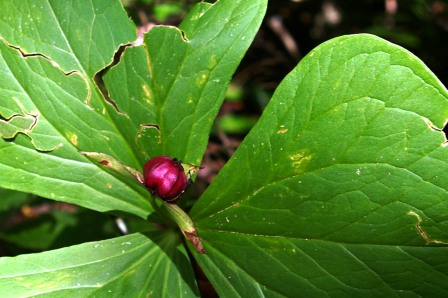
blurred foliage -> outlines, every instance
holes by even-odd
[[[116,218],[103,213],[97,212],[74,205],[49,200],[24,193],[0,188],[0,256],[10,256],[59,248],[86,242],[111,238],[121,235],[118,227]],[[130,231],[140,231],[142,226],[137,219],[126,223]]]
[[[169,1],[163,0],[122,0],[121,2],[129,14],[137,25],[144,26],[149,23],[160,24],[166,24],[177,25],[183,18],[193,5],[200,1],[188,0]]]

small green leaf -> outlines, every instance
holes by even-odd
[[[336,38],[314,49],[283,81],[257,124],[190,212],[201,236],[207,255],[196,255],[197,259],[221,295],[258,296],[321,296],[336,295],[359,296],[365,295],[384,296],[406,295],[429,296],[448,292],[448,179],[446,138],[441,130],[448,117],[448,91],[423,63],[406,50],[371,35],[356,35]]]
[[[49,296],[87,296],[142,297],[146,296],[165,297],[198,297],[199,294],[185,249],[182,245],[177,234],[171,231],[162,233],[134,234],[108,240],[88,243],[61,249],[36,254],[24,255],[16,257],[5,257],[0,259],[0,291],[3,297],[18,297],[44,295]]]

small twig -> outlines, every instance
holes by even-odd
[[[270,17],[267,21],[267,23],[271,30],[277,34],[284,45],[289,54],[294,58],[297,59],[300,57],[300,51],[298,46],[296,42],[292,36],[284,26],[281,17],[277,15]]]

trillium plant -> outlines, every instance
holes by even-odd
[[[211,128],[233,74],[257,32],[265,14],[267,0],[220,0],[213,4],[201,2],[193,7],[179,27],[155,26],[144,34],[142,43],[137,44],[137,30],[118,0],[88,1],[0,1],[0,171],[0,212],[20,203],[23,192],[98,213],[97,222],[104,215],[122,220],[127,228],[121,236],[33,253],[0,258],[0,292],[2,297],[50,296],[139,297],[199,297],[203,274],[221,297],[315,297],[344,296],[395,297],[442,296],[448,292],[448,150],[443,130],[448,117],[448,91],[431,71],[409,51],[375,36],[365,34],[342,36],[325,42],[306,55],[278,87],[259,120],[211,184],[196,197],[191,191],[201,167]],[[82,231],[62,235],[72,239],[96,229],[87,223]]]

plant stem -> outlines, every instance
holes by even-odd
[[[165,222],[171,226],[178,226],[185,237],[190,241],[197,252],[202,254],[206,253],[201,242],[195,226],[191,219],[178,205],[160,200],[158,200],[162,203],[160,207],[156,202],[157,198],[151,195],[150,196],[150,202],[153,208],[162,218]]]

